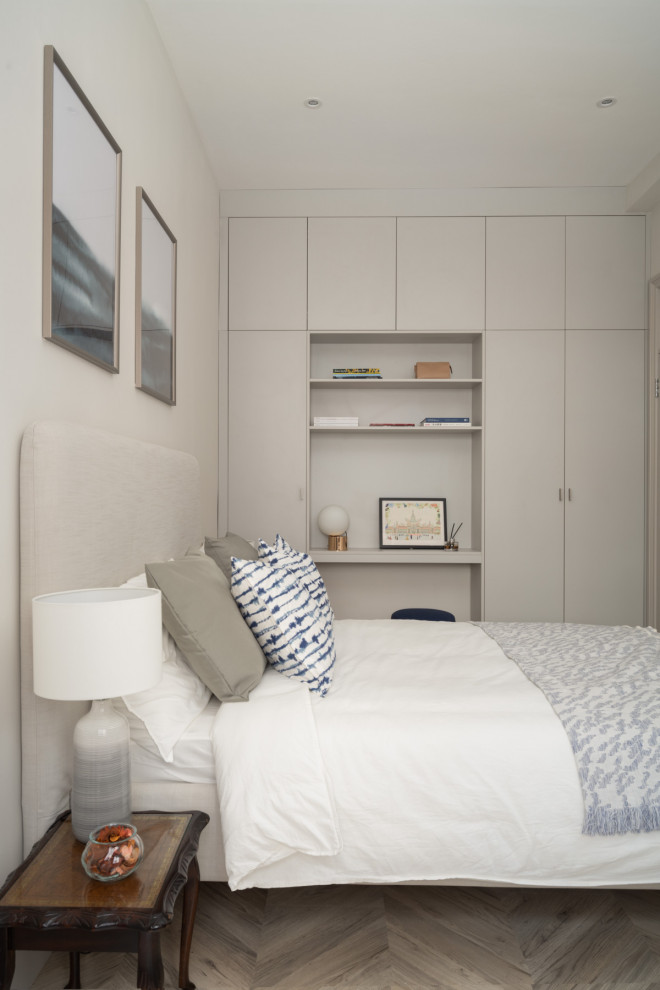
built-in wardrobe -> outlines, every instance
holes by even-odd
[[[643,217],[489,218],[487,220],[487,335],[485,561],[484,573],[485,617],[500,619],[642,624],[644,615],[645,449],[645,222]]]
[[[420,605],[450,608],[457,618],[642,623],[644,602],[645,403],[645,218],[640,216],[231,218],[228,223],[229,437],[228,520],[230,530],[271,539],[277,531],[317,559],[339,616],[384,617],[396,607]],[[387,550],[380,546],[379,497],[446,497],[449,524],[461,524],[458,550]],[[320,507],[340,503],[349,513],[348,552],[329,552],[316,522]],[[416,362],[449,360],[452,380],[425,383],[414,376]],[[380,380],[346,383],[332,378],[335,367],[378,368]],[[427,430],[418,425],[428,415],[467,419],[467,426]],[[356,426],[318,427],[319,416],[350,416]]]

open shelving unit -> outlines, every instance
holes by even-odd
[[[319,563],[481,565],[482,520],[483,333],[468,331],[310,331],[308,335],[308,412],[309,544],[311,556]],[[448,523],[462,522],[462,542],[458,551],[379,547],[379,497],[423,498],[447,497]],[[329,551],[315,521],[321,508],[328,504],[341,504],[349,512],[348,552]],[[415,379],[414,368],[416,361],[451,361],[451,379]],[[382,379],[332,379],[334,367],[379,367]],[[418,425],[426,415],[470,416],[470,426],[423,427]],[[314,426],[314,416],[350,415],[358,418],[358,426]],[[414,423],[414,426],[370,426],[372,422]]]

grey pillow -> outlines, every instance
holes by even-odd
[[[213,560],[206,556],[193,554],[173,561],[147,564],[145,569],[149,586],[161,589],[163,623],[193,670],[216,697],[223,701],[248,700],[249,693],[261,680],[266,662],[261,649],[244,620],[232,596],[229,583]]]
[[[252,560],[258,559],[258,552],[245,538],[228,531],[224,538],[212,538],[206,537],[204,541],[204,552],[214,560],[229,582],[231,582],[231,556],[241,559]]]

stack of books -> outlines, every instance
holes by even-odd
[[[333,379],[378,379],[382,378],[379,368],[333,368]]]
[[[470,426],[470,417],[426,417],[420,422],[420,426],[425,427],[446,427],[457,428]]]
[[[358,427],[359,423],[359,418],[350,416],[314,416],[313,425],[316,427]]]
[[[377,428],[409,427],[414,427],[416,423],[410,422],[370,422],[370,427]]]

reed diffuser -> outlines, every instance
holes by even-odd
[[[462,521],[458,526],[454,523],[453,523],[450,531],[449,538],[445,545],[445,549],[453,550],[458,552],[459,546],[456,537],[463,524]]]

